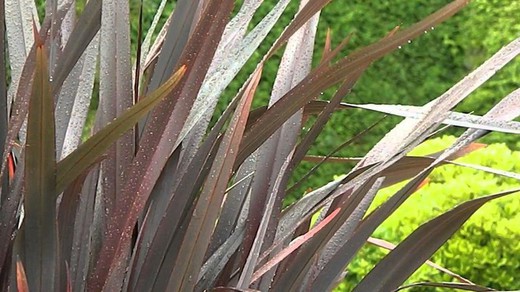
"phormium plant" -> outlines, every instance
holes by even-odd
[[[455,0],[409,28],[396,28],[371,45],[343,54],[348,38],[334,49],[328,39],[321,61],[312,68],[313,43],[320,12],[329,0],[301,0],[299,12],[266,54],[221,116],[212,117],[217,104],[225,89],[262,42],[290,1],[280,0],[254,28],[248,29],[261,0],[244,0],[235,14],[234,1],[180,0],[155,39],[154,34],[165,0],[144,39],[139,34],[136,55],[132,56],[128,0],[89,0],[77,15],[75,0],[46,1],[44,19],[39,21],[32,1],[4,0],[0,16],[6,27],[1,26],[0,139],[3,144],[0,203],[0,285],[3,291],[327,291],[339,283],[351,259],[379,225],[420,186],[435,167],[476,148],[472,142],[492,130],[519,134],[519,123],[510,121],[519,114],[519,90],[509,94],[484,117],[458,113],[450,110],[520,52],[520,38],[511,43],[443,95],[423,106],[341,104],[367,66],[451,17],[469,1]],[[283,198],[293,189],[288,182],[295,167],[307,157],[306,153],[334,111],[357,107],[406,117],[343,177],[311,192],[284,209]],[[422,225],[392,250],[357,286],[354,291],[395,291],[419,267],[485,202],[518,191],[512,190],[466,202]],[[424,157],[406,157],[407,152],[435,133],[441,124],[466,127],[467,131],[447,150]],[[262,76],[262,65],[280,50],[284,50],[268,106],[251,110],[252,101]],[[410,178],[409,182],[372,213],[365,214],[378,189]],[[90,102],[94,96],[100,96],[92,135],[82,140]],[[482,291],[487,289],[455,275],[458,282],[416,284]],[[309,130],[302,133],[302,128],[310,115],[317,116]],[[320,93],[332,88],[336,90],[330,100],[323,100]],[[311,224],[311,215],[319,212],[319,219]]]

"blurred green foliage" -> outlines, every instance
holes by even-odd
[[[520,198],[518,193],[487,203],[471,217],[468,221],[432,258],[434,262],[478,284],[497,289],[520,289],[520,260],[517,256],[520,252]],[[446,165],[436,169],[430,176],[428,184],[415,193],[390,217],[377,229],[373,236],[397,244],[405,238],[420,225],[461,203],[467,200],[494,193],[519,187],[520,183],[516,180],[460,166]],[[504,143],[492,144],[485,148],[474,152],[457,161],[485,166],[512,172],[520,173],[520,151],[511,151]],[[336,291],[350,291],[353,286],[388,252],[378,247],[367,244],[358,254],[348,269],[346,280]],[[423,266],[409,279],[408,283],[427,281],[455,281],[451,277],[428,266]],[[453,136],[447,136],[425,142],[410,154],[424,155],[442,150],[456,140]],[[394,194],[404,183],[380,191],[371,207],[372,210]],[[442,291],[444,290],[420,288],[412,291]]]

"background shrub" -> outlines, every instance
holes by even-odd
[[[520,260],[517,256],[520,252],[520,199],[518,194],[487,203],[468,220],[459,231],[438,250],[433,257],[433,261],[478,284],[497,289],[520,289]],[[519,181],[468,168],[451,165],[445,165],[437,169],[430,175],[428,184],[417,192],[378,228],[373,236],[397,244],[423,223],[448,210],[466,200],[520,186]],[[520,172],[520,151],[511,151],[505,144],[492,144],[457,161],[514,172]],[[337,291],[348,291],[387,253],[380,248],[368,244],[362,249],[349,267],[347,280]],[[438,151],[450,145],[456,139],[450,135],[425,142],[410,154],[424,155]],[[432,281],[453,281],[450,277],[428,266],[423,266],[407,282]],[[375,199],[372,208],[380,204],[399,189],[402,184],[382,190]],[[420,288],[414,291],[443,291],[431,289]]]

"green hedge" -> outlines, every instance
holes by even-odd
[[[489,202],[473,215],[469,220],[433,257],[434,262],[455,272],[476,283],[498,289],[520,289],[520,257],[520,197],[518,193]],[[397,244],[421,224],[450,209],[466,200],[501,191],[519,187],[520,182],[469,168],[451,165],[446,165],[436,169],[429,177],[429,183],[413,195],[375,232],[373,236]],[[511,150],[504,144],[493,144],[458,160],[468,163],[481,165],[513,172],[520,172],[520,152]],[[349,291],[387,252],[375,246],[367,245],[359,253],[348,269],[348,276],[338,291]],[[432,281],[454,281],[449,277],[428,266],[422,266],[407,282]],[[432,153],[449,146],[455,139],[452,135],[428,141],[412,152],[417,155]],[[397,191],[404,184],[400,184],[381,191],[375,199],[372,209]],[[443,291],[422,288],[414,291]]]

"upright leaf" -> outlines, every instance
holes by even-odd
[[[9,57],[11,72],[10,96],[9,103],[12,102],[21,77],[22,71],[26,58],[28,57],[34,42],[33,18],[36,23],[39,23],[34,1],[28,0],[7,0],[1,3],[5,6],[6,18],[5,27],[7,35]]]
[[[7,78],[5,46],[5,37],[6,37],[4,25],[0,25],[0,141],[1,145],[4,145],[7,139],[8,126],[9,114],[8,110],[7,87]],[[8,190],[8,184],[9,180],[7,176],[0,176],[0,206],[2,206],[2,201],[6,198]],[[4,5],[0,5],[0,23],[4,23],[5,17],[5,12]],[[2,149],[0,149],[0,163],[9,157],[4,157]]]
[[[101,0],[89,0],[86,4],[84,9],[68,39],[67,43],[63,49],[63,52],[57,63],[53,77],[53,93],[59,92],[62,86],[72,69],[73,69],[87,47],[98,32],[101,25]]]
[[[248,258],[238,283],[238,288],[245,288],[249,286],[249,280],[256,266],[256,261],[263,246],[269,246],[273,241],[280,216],[279,215],[282,207],[283,193],[289,178],[289,163],[284,169],[282,166],[287,157],[291,156],[301,129],[303,110],[300,110],[287,120],[257,151],[255,155],[256,161],[256,167],[251,188],[251,203],[245,237],[242,249],[243,261]],[[319,16],[319,12],[306,22],[289,40],[280,64],[271,95],[269,104],[273,105],[284,95],[301,81],[311,70],[314,42]],[[261,283],[259,289],[266,290],[272,280],[267,278]],[[309,5],[309,1],[301,1],[300,10]],[[265,229],[262,233],[259,229],[262,222]],[[279,182],[275,191],[276,182]],[[266,206],[270,201],[270,207]],[[268,213],[268,218],[264,217]]]
[[[102,2],[102,14],[100,36],[100,88],[99,105],[97,113],[101,128],[109,123],[133,105],[132,75],[130,55],[130,30],[129,5],[128,1],[114,0]],[[101,171],[105,179],[101,182],[102,192],[107,215],[110,216],[117,205],[118,199],[122,196],[121,191],[123,187],[123,178],[124,172],[131,163],[135,150],[135,137],[132,129],[125,133],[108,149],[106,158],[101,164]]]
[[[182,243],[179,248],[179,255],[176,261],[167,291],[192,291],[198,279],[199,271],[203,263],[205,251],[208,247],[212,231],[216,222],[225,193],[228,182],[232,172],[238,148],[240,142],[244,131],[253,97],[261,75],[261,67],[257,71],[245,91],[242,100],[238,106],[231,122],[219,149],[217,155],[194,210],[194,215],[191,219]]]
[[[24,258],[23,262],[26,269],[28,283],[31,291],[54,291],[57,287],[57,270],[59,263],[57,237],[56,210],[56,161],[54,111],[54,100],[52,95],[48,71],[47,57],[42,43],[39,43],[36,52],[36,66],[29,109],[26,146],[25,153],[25,188],[24,207],[25,211],[24,226]]]
[[[172,152],[173,152],[184,123],[209,66],[208,59],[212,58],[233,7],[233,1],[218,2],[219,1],[210,1],[193,33],[196,37],[190,39],[182,55],[181,62],[187,65],[187,71],[179,88],[173,92],[172,96],[151,113],[151,117],[144,128],[136,156],[128,170],[123,193],[127,194],[110,220],[109,228],[118,232],[108,233],[94,270],[89,279],[89,288],[94,290],[101,289],[104,279],[109,273],[112,265],[116,264],[115,257],[129,245],[134,225],[138,217],[142,212],[153,188],[158,179],[163,168]]]

